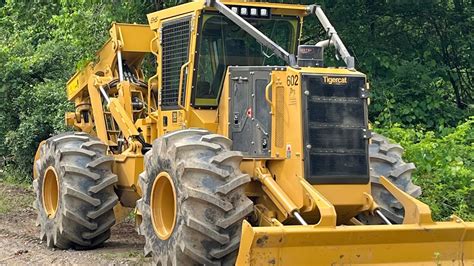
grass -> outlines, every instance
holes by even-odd
[[[27,208],[32,207],[32,203],[34,200],[34,194],[31,188],[31,184],[20,183],[20,184],[10,182],[0,179],[0,195],[2,195],[0,198],[0,214],[5,214]]]
[[[125,251],[127,252],[109,253],[105,253],[101,254],[105,259],[110,260],[115,260],[126,259],[126,260],[130,259],[134,260],[135,263],[140,264],[144,263],[147,260],[144,256],[142,251]]]
[[[3,168],[0,168],[0,182],[2,181],[9,184],[14,185],[18,185],[18,186],[26,188],[31,187],[32,181],[31,173],[28,173],[19,169],[9,166],[7,166]]]

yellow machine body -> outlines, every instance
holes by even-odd
[[[305,147],[302,129],[304,124],[302,83],[303,75],[321,76],[328,84],[342,82],[351,77],[363,78],[366,87],[365,74],[344,68],[298,67],[276,67],[270,71],[270,81],[265,87],[266,102],[270,107],[272,136],[270,142],[272,148],[266,157],[245,156],[241,166],[242,171],[252,176],[252,181],[247,187],[247,195],[254,200],[257,223],[252,225],[244,220],[237,265],[357,265],[362,264],[469,265],[474,262],[474,224],[465,222],[456,217],[447,222],[432,222],[429,207],[403,192],[382,177],[384,186],[404,205],[406,215],[402,225],[361,225],[353,217],[360,213],[376,211],[377,205],[372,197],[370,183],[312,184],[305,177]],[[133,208],[143,192],[138,184],[138,176],[144,169],[143,143],[149,143],[169,132],[189,128],[203,128],[221,135],[230,136],[229,127],[231,112],[230,100],[232,76],[230,68],[225,69],[222,89],[215,108],[200,108],[193,105],[193,90],[196,64],[201,21],[208,13],[217,12],[201,0],[148,14],[149,25],[113,24],[110,30],[111,37],[98,53],[98,60],[72,76],[67,85],[67,98],[75,103],[76,111],[66,114],[66,123],[76,129],[96,136],[109,146],[110,153],[115,157],[114,173],[118,175],[117,192],[121,206]],[[162,101],[164,54],[162,32],[165,24],[184,19],[190,22],[190,31],[186,61],[179,68],[178,108],[162,108]],[[288,16],[296,18],[293,28],[296,38],[287,46],[294,51],[298,45],[304,17],[309,14],[307,6],[272,3],[232,1],[224,1],[225,5],[268,8],[274,18]],[[117,60],[125,60],[140,82],[120,81]],[[156,74],[146,79],[141,65],[146,57],[156,59]],[[292,215],[297,210],[309,225],[299,225]],[[134,99],[147,104],[136,108]],[[107,92],[108,101],[104,100],[101,90]],[[116,86],[110,87],[111,82],[116,82]]]
[[[409,214],[405,218],[403,224],[395,225],[359,225],[355,222],[352,226],[342,225],[336,226],[329,210],[327,218],[321,220],[318,224],[309,226],[292,225],[284,226],[276,221],[273,226],[253,227],[244,221],[242,237],[237,264],[242,265],[465,265],[473,262],[474,238],[474,222],[465,222],[453,215],[450,222],[432,222],[431,213],[428,206],[411,197],[383,178],[383,185],[401,201],[405,209]]]

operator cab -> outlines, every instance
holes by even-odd
[[[218,102],[223,84],[224,76],[228,66],[282,66],[286,64],[282,59],[278,57],[269,49],[257,42],[257,40],[229,19],[223,15],[212,11],[208,11],[203,13],[200,21],[201,33],[197,43],[198,59],[195,64],[195,68],[197,72],[194,79],[194,88],[192,99],[192,103],[195,108],[214,108],[218,106]],[[297,47],[301,20],[295,16],[278,16],[271,19],[265,18],[247,18],[248,22],[287,51],[294,52]]]

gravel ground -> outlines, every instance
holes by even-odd
[[[116,225],[112,228],[112,236],[102,247],[94,250],[81,251],[69,250],[56,250],[47,248],[46,243],[39,240],[39,227],[35,226],[36,215],[35,211],[31,206],[34,199],[34,194],[31,187],[23,187],[4,183],[0,181],[0,265],[16,265],[20,264],[25,265],[65,264],[110,265],[124,264],[129,265],[146,265],[150,264],[150,258],[143,257],[143,251],[144,241],[143,237],[138,235],[134,229],[134,220],[128,219]]]

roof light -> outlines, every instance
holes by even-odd
[[[238,7],[232,7],[231,9],[234,13],[238,13]]]
[[[244,16],[248,15],[248,11],[246,7],[242,7],[240,10],[240,14]]]
[[[265,17],[269,16],[268,15],[268,10],[264,8],[262,9],[260,9],[260,16]]]
[[[250,11],[250,15],[253,16],[257,16],[258,14],[257,9],[255,8],[251,8]]]

